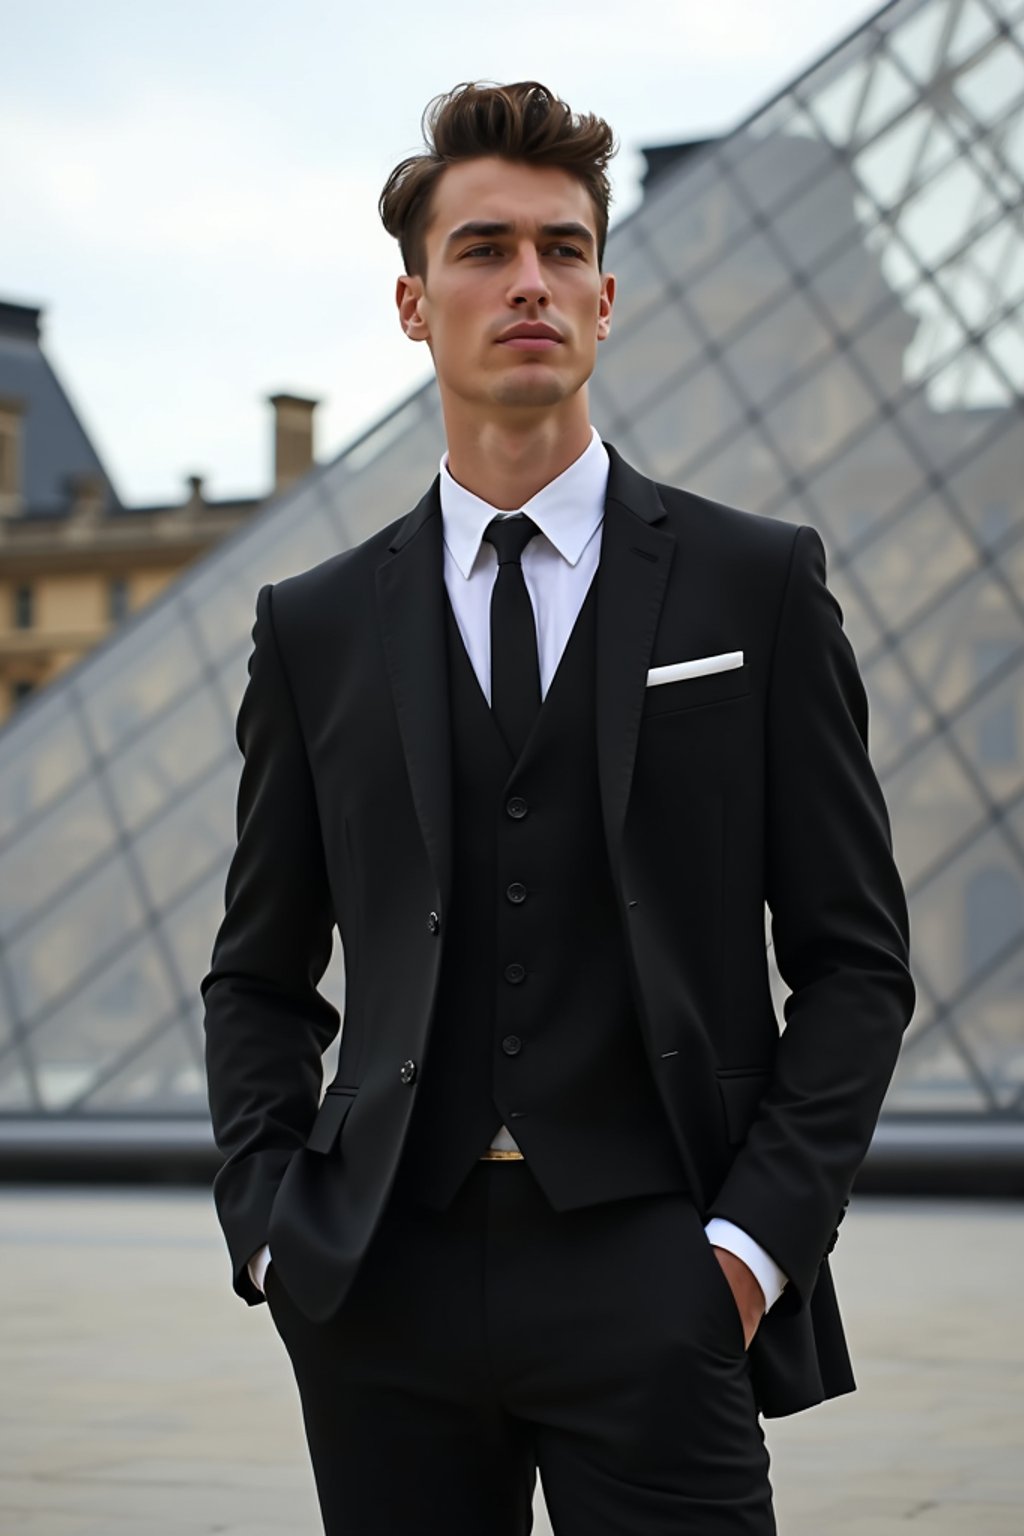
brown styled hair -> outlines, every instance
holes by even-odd
[[[398,240],[407,275],[426,275],[426,230],[430,220],[432,190],[447,165],[473,157],[494,156],[541,165],[560,167],[578,177],[589,193],[595,210],[598,266],[602,265],[611,191],[605,168],[618,147],[608,123],[593,114],[574,115],[568,105],[537,81],[525,81],[506,85],[466,82],[432,99],[423,113],[422,129],[426,152],[406,158],[391,171],[377,204],[386,231]]]

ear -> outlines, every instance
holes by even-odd
[[[602,283],[600,295],[597,328],[597,341],[605,340],[610,332],[612,311],[614,302],[616,281],[613,274],[607,273],[602,275]]]
[[[429,327],[421,312],[421,306],[425,297],[423,281],[421,277],[404,274],[397,279],[396,290],[396,300],[401,325],[408,338],[417,341],[429,340]]]

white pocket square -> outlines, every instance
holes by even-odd
[[[744,658],[742,649],[656,667],[649,669],[647,676],[647,687],[689,678],[693,678],[740,667]]]

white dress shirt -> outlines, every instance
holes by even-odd
[[[519,509],[534,521],[541,533],[525,546],[521,559],[524,579],[536,619],[541,696],[546,694],[598,566],[609,464],[608,453],[593,426],[589,446],[565,471],[543,487]],[[444,580],[458,628],[483,693],[490,703],[490,597],[497,570],[497,550],[482,537],[492,518],[514,514],[500,511],[459,484],[449,473],[447,451],[440,460],[440,494],[444,545],[443,558]],[[726,1219],[714,1217],[704,1226],[709,1242],[732,1251],[750,1267],[765,1296],[766,1308],[774,1304],[788,1280],[783,1271],[750,1235]],[[250,1274],[260,1290],[269,1255],[266,1245],[250,1262]],[[517,1149],[517,1143],[503,1124],[490,1144],[497,1149]]]

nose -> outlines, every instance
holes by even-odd
[[[531,243],[523,243],[518,251],[509,292],[510,301],[514,304],[536,303],[543,306],[550,301],[550,291],[544,276],[536,247]]]

